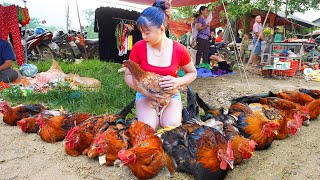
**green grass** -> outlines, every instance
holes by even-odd
[[[118,73],[117,70],[122,67],[120,64],[105,62],[97,60],[87,60],[77,64],[74,63],[58,62],[65,73],[69,73],[78,74],[83,77],[90,77],[98,79],[101,83],[101,89],[94,91],[90,91],[82,89],[78,90],[73,90],[64,85],[59,86],[50,91],[46,94],[38,93],[32,93],[26,96],[19,88],[12,88],[2,91],[1,95],[5,100],[14,104],[44,103],[46,105],[50,108],[60,108],[61,106],[66,110],[70,112],[88,112],[97,114],[114,113],[126,106],[134,97],[134,93],[125,83],[123,79],[124,73]],[[40,62],[28,62],[37,65],[39,72],[47,71],[51,65],[51,61],[44,61]]]

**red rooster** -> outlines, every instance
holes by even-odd
[[[140,179],[148,179],[153,177],[158,174],[159,171],[166,165],[172,174],[174,169],[170,158],[166,154],[162,148],[162,143],[159,137],[153,134],[155,133],[153,128],[146,124],[138,121],[134,121],[129,127],[126,131],[125,135],[126,134],[132,147],[128,149],[123,149],[119,151],[118,156],[121,161],[124,165],[127,165],[135,176]]]
[[[121,149],[125,149],[128,148],[128,139],[124,134],[123,126],[118,124],[117,126],[113,125],[112,125],[104,132],[98,136],[97,136],[93,142],[90,146],[87,154],[89,158],[93,158],[99,156],[103,154],[106,154],[106,159],[105,157],[106,163],[104,163],[108,166],[112,166],[114,163],[114,161],[118,159],[118,153]]]
[[[235,103],[230,106],[229,110],[229,114],[233,116],[237,117],[236,126],[239,130],[241,135],[245,137],[253,140],[258,144],[256,148],[256,149],[260,150],[267,149],[272,143],[273,142],[276,135],[280,125],[278,121],[272,121],[266,118],[258,112],[252,112],[252,111],[247,105],[240,103]]]

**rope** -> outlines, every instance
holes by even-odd
[[[254,52],[256,48],[260,38],[262,34],[261,32],[258,37],[258,39],[254,45],[254,46],[251,52],[246,68],[248,68],[249,64],[252,60],[252,57]],[[271,10],[272,4],[273,4],[273,0],[271,2],[270,0],[270,5],[265,19],[263,24],[262,29],[264,29],[266,21],[268,17]]]
[[[236,59],[240,72],[241,79],[243,82],[241,68],[243,68],[244,77],[245,77],[248,87],[248,88],[252,90],[245,70],[243,67],[244,67],[242,60],[240,55],[240,60],[239,60],[237,55],[236,55]],[[230,26],[230,29],[231,27],[231,25],[228,15],[228,13],[226,9],[224,0],[222,2],[225,14],[226,14],[227,24],[227,26]],[[231,31],[231,37],[234,42],[236,42],[234,34],[232,30],[232,28]],[[236,53],[237,53],[237,48],[235,43],[235,48],[234,48]]]

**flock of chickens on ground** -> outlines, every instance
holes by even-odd
[[[65,152],[71,156],[87,155],[89,158],[104,157],[103,162],[107,167],[115,164],[126,165],[138,179],[148,179],[156,176],[163,167],[167,167],[171,174],[176,171],[188,173],[199,179],[222,179],[227,175],[227,171],[232,169],[246,159],[250,159],[255,150],[264,150],[271,146],[272,142],[276,139],[280,140],[297,133],[302,124],[306,124],[310,120],[316,119],[320,113],[320,90],[300,89],[296,91],[287,91],[242,97],[234,99],[232,105],[227,109],[211,107],[188,87],[187,96],[187,105],[182,111],[182,126],[161,129],[157,132],[148,125],[133,119],[126,118],[134,106],[134,100],[129,104],[120,113],[98,116],[86,113],[66,113],[59,111],[50,111],[40,104],[36,104],[11,108],[5,101],[0,106],[4,122],[9,125],[19,125],[22,131],[28,133],[38,133],[42,140],[51,143],[64,140]],[[158,90],[147,89],[153,86],[147,85],[148,78],[156,81],[152,74],[139,70],[139,73],[132,73],[133,80],[140,75],[139,83],[144,81],[145,85],[135,83],[140,89],[160,93]],[[199,107],[204,110],[204,115],[199,117]],[[166,101],[162,101],[161,107],[165,106]],[[135,70],[131,68],[131,72]]]

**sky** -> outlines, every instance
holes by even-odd
[[[30,16],[31,17],[39,18],[41,21],[44,20],[46,21],[46,25],[50,26],[51,25],[59,26],[66,29],[66,2],[69,2],[69,17],[71,21],[71,28],[79,29],[79,23],[77,13],[76,4],[76,0],[26,0],[27,2],[26,4],[28,8]],[[139,12],[146,8],[147,6],[140,5],[124,2],[117,0],[78,0],[78,4],[81,21],[81,25],[85,25],[89,23],[85,21],[85,17],[80,14],[87,9],[95,9],[102,6],[116,7],[118,8],[131,9],[133,8]],[[11,4],[15,4],[17,5],[24,6],[23,0],[0,0],[0,2],[7,2]]]
[[[76,0],[26,0],[29,11],[30,16],[33,17],[39,18],[41,21],[44,20],[46,21],[46,25],[50,26],[51,25],[59,26],[65,29],[66,25],[66,2],[69,2],[69,10],[70,14],[69,15],[71,22],[71,28],[79,29],[79,24],[77,15],[76,4]],[[134,9],[138,11],[141,11],[147,7],[142,5],[133,4],[116,0],[78,0],[78,5],[80,13],[82,26],[88,24],[85,20],[84,16],[81,15],[82,11],[88,9],[95,9],[99,7],[104,6],[114,7],[128,9]],[[311,21],[320,18],[320,11],[315,11],[311,10],[303,14],[301,13],[294,14],[306,20]],[[15,4],[23,6],[23,0],[0,0],[0,2],[6,2]]]

